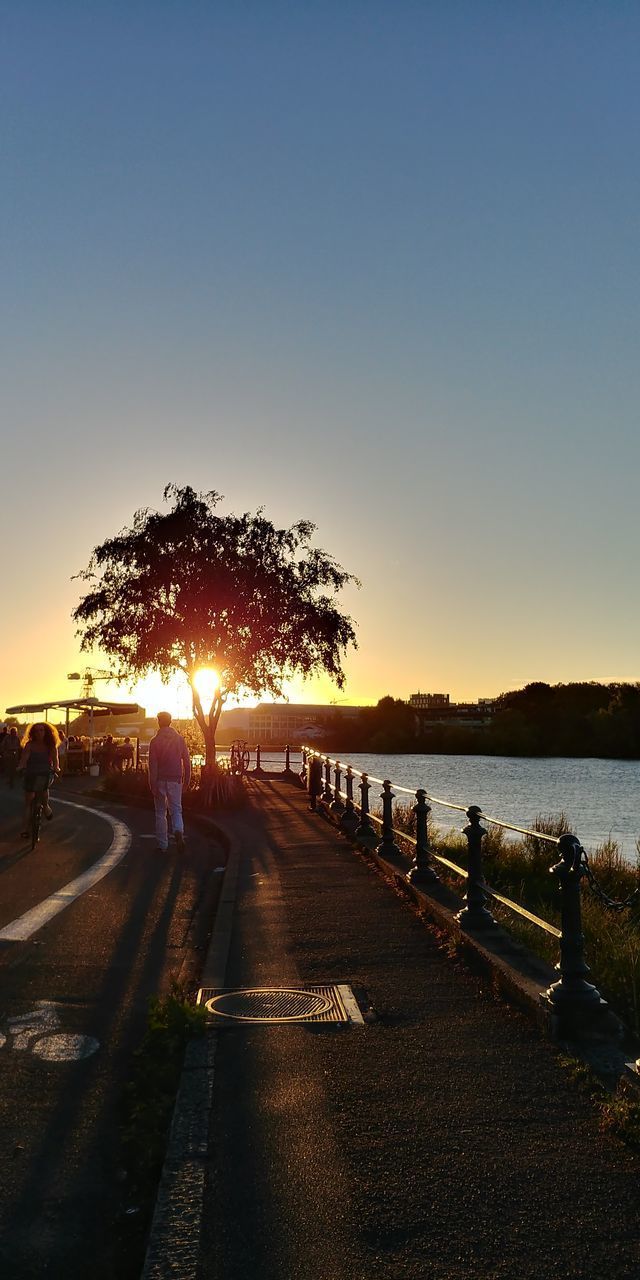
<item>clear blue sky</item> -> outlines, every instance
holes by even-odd
[[[638,108],[640,9],[633,3],[403,2],[134,2],[93,4],[24,0],[3,10],[1,63],[1,269],[3,616],[12,620],[0,629],[3,704],[69,689],[63,676],[79,661],[70,616],[80,586],[70,581],[97,542],[124,525],[137,507],[158,504],[167,481],[221,490],[233,510],[264,505],[276,522],[315,518],[320,539],[364,584],[346,603],[360,623],[360,650],[349,662],[348,698],[357,701],[427,689],[476,698],[532,679],[639,678],[638,503],[640,113]]]

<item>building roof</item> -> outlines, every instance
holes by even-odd
[[[37,713],[55,709],[64,709],[92,712],[94,716],[117,715],[130,715],[145,710],[135,703],[121,703],[89,696],[85,698],[77,698],[69,700],[45,700],[35,704],[23,704],[12,707],[6,709],[6,713],[12,715]]]

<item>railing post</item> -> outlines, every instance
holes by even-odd
[[[342,813],[344,806],[340,793],[341,787],[341,766],[339,761],[336,761],[334,769],[334,793],[333,800],[330,807],[333,813]]]
[[[300,779],[304,786],[307,782],[307,749],[303,746],[301,749],[301,760]]]
[[[288,774],[291,772],[290,767],[290,746],[287,744],[285,747],[285,773]]]
[[[569,833],[559,837],[560,861],[550,868],[550,872],[557,877],[560,886],[561,900],[561,921],[560,960],[556,968],[562,976],[543,995],[543,1001],[556,1013],[564,1017],[590,1015],[606,1011],[608,1006],[595,986],[586,980],[590,970],[584,958],[584,940],[581,917],[581,881],[584,874],[583,852],[578,838]]]
[[[261,771],[261,748],[259,744],[256,747],[256,761],[254,773],[259,774]]]
[[[496,922],[486,905],[486,898],[482,856],[482,841],[487,832],[481,825],[482,809],[472,805],[466,810],[469,823],[463,830],[468,842],[468,869],[465,898],[466,905],[457,915],[458,922],[466,928],[479,929],[496,926]]]
[[[309,761],[307,770],[309,803],[310,810],[316,811],[318,798],[322,793],[322,761],[315,751],[309,752]]]
[[[348,836],[353,836],[358,825],[358,820],[353,799],[353,774],[351,766],[347,766],[345,775],[346,797],[344,811],[340,820],[340,829]]]
[[[324,765],[325,777],[324,788],[322,796],[322,801],[329,805],[333,799],[331,787],[331,765],[330,758],[326,755]]]
[[[393,816],[392,803],[395,796],[391,789],[391,783],[388,779],[383,784],[383,792],[381,796],[383,804],[382,833],[382,840],[376,851],[380,856],[393,858],[401,856],[401,851],[394,838],[393,827]]]
[[[361,794],[360,815],[359,823],[354,834],[357,842],[370,845],[375,844],[376,839],[376,835],[369,816],[369,795],[370,785],[368,781],[368,774],[362,773],[359,788]]]
[[[424,789],[417,789],[416,794],[416,804],[413,810],[416,820],[416,831],[415,854],[413,865],[407,875],[407,880],[416,885],[439,882],[439,878],[431,861],[428,839],[428,817],[431,811],[430,807],[426,802],[427,794]]]

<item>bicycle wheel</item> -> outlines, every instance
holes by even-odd
[[[43,803],[36,795],[32,803],[32,840],[31,847],[34,850],[39,840],[39,835],[42,815]]]

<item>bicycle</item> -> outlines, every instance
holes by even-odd
[[[231,773],[238,774],[242,777],[249,768],[250,760],[250,752],[247,743],[241,740],[234,740],[231,746],[229,761],[230,769]]]
[[[31,820],[30,824],[31,834],[31,849],[34,850],[39,841],[40,829],[44,807],[44,798],[45,792],[49,790],[55,779],[55,774],[51,773],[44,788],[39,788],[35,790],[33,799],[31,805]]]

